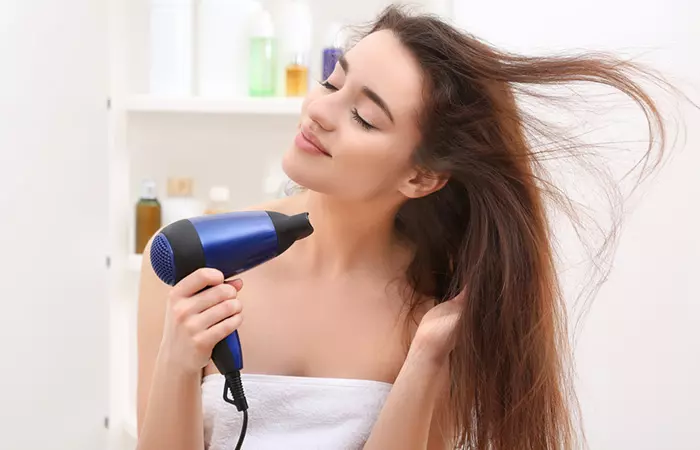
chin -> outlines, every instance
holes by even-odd
[[[329,182],[327,168],[319,167],[303,155],[300,150],[292,146],[284,155],[282,162],[282,169],[289,179],[298,185],[304,188],[321,193],[329,193]]]

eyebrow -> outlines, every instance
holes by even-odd
[[[386,103],[377,93],[366,86],[363,86],[362,91],[364,95],[365,95],[381,109],[384,111],[392,123],[394,123],[394,118]],[[349,73],[349,65],[347,60],[344,55],[341,55],[338,61],[340,65],[346,74]]]

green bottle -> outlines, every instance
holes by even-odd
[[[257,10],[257,16],[252,28],[249,44],[249,95],[255,97],[267,97],[274,96],[276,91],[276,43],[274,35],[274,27],[270,13],[263,9]]]

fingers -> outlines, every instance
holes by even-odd
[[[204,332],[202,336],[204,341],[213,348],[216,344],[225,338],[239,328],[243,319],[241,314],[236,314],[214,325]]]
[[[209,286],[216,286],[222,284],[224,281],[224,277],[221,271],[210,268],[201,268],[189,275],[179,282],[173,289],[171,293],[172,297],[183,298],[195,296],[196,293]]]
[[[232,286],[226,283],[224,283],[217,286],[205,289],[204,291],[192,297],[188,301],[188,309],[191,314],[198,314],[224,301],[235,299],[237,296],[237,290]]]
[[[226,281],[226,284],[228,284],[232,286],[237,290],[235,291],[241,291],[243,287],[243,281],[240,279],[232,279],[234,280],[230,280]]]
[[[214,326],[220,322],[240,313],[242,310],[242,305],[240,300],[234,299],[223,301],[216,305],[202,312],[194,317],[193,320],[197,321],[197,329],[205,330]]]

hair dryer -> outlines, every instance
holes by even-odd
[[[207,267],[220,270],[226,279],[263,263],[283,253],[295,242],[308,236],[314,231],[306,213],[291,216],[269,211],[251,211],[219,214],[180,220],[165,227],[153,240],[150,253],[151,264],[158,277],[167,284],[173,285],[200,268]],[[226,388],[223,396],[226,401],[235,405],[239,411],[246,411],[247,405],[240,381],[240,371],[243,367],[242,353],[238,332],[234,332],[215,346],[212,359],[218,369],[226,378],[227,385],[233,395],[233,399],[228,398]]]

